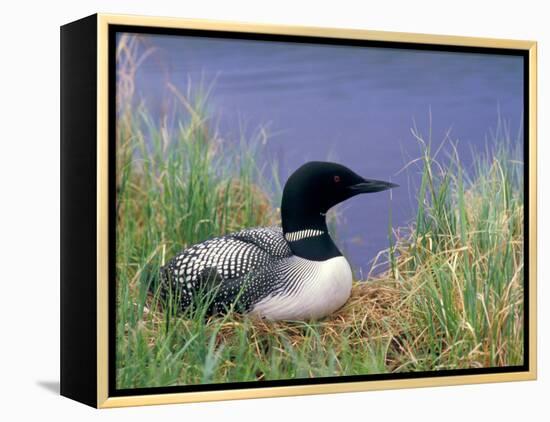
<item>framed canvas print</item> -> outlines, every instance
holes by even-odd
[[[132,16],[94,15],[61,27],[61,394],[95,407],[106,407],[536,379],[536,42],[320,28],[261,25]]]

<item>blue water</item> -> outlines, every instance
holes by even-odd
[[[142,64],[136,77],[136,90],[156,117],[163,115],[169,96],[165,83],[171,81],[184,93],[190,84],[212,86],[207,105],[222,138],[229,142],[238,141],[242,134],[251,138],[261,125],[267,128],[270,135],[264,148],[267,161],[278,161],[282,182],[297,167],[309,160],[328,160],[340,162],[366,177],[390,180],[402,186],[394,191],[358,196],[337,207],[337,242],[359,275],[368,273],[377,252],[388,247],[388,233],[390,209],[393,227],[409,225],[414,215],[419,168],[414,165],[399,173],[407,162],[420,156],[419,144],[410,133],[413,123],[427,136],[430,132],[435,147],[441,142],[449,128],[465,166],[471,164],[472,150],[482,148],[499,115],[508,121],[514,135],[521,127],[523,104],[523,64],[521,58],[512,56],[351,47],[153,35],[147,35],[144,42],[157,48],[157,52]],[[442,158],[449,147],[443,147]]]

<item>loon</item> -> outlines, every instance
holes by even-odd
[[[328,233],[325,215],[331,207],[359,194],[386,190],[399,186],[392,183],[363,178],[345,166],[336,163],[313,161],[300,166],[288,179],[283,190],[281,209],[282,227],[265,227],[246,229],[220,237],[216,237],[188,247],[171,259],[161,270],[161,287],[164,298],[169,293],[177,299],[180,310],[185,310],[209,294],[206,316],[226,312],[231,306],[239,312],[253,314],[271,320],[295,320],[318,319],[326,316],[343,306],[350,296],[352,283],[352,273],[349,263],[339,250]]]

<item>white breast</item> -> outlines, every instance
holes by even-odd
[[[337,310],[346,302],[350,295],[352,283],[352,273],[349,264],[345,258],[341,256],[324,261],[312,261],[297,257],[291,258],[296,261],[292,264],[297,268],[301,268],[300,274],[304,274],[305,278],[301,280],[297,288],[289,293],[271,295],[263,299],[254,306],[252,312],[268,319],[275,320],[296,320],[321,318]]]

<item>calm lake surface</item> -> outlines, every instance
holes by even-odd
[[[427,137],[430,130],[430,112],[433,145],[437,147],[449,129],[466,167],[472,163],[472,151],[484,148],[486,138],[495,127],[499,113],[510,125],[514,139],[522,123],[523,97],[523,59],[514,56],[435,52],[394,49],[366,48],[154,35],[147,35],[144,42],[159,49],[143,63],[136,77],[137,94],[144,99],[156,119],[163,115],[168,95],[165,83],[172,82],[184,93],[190,84],[212,86],[208,102],[209,111],[223,139],[236,143],[243,134],[250,138],[262,126],[267,127],[269,136],[262,155],[269,162],[278,161],[282,183],[300,165],[309,160],[330,160],[344,164],[365,177],[393,181],[401,186],[391,192],[361,195],[338,206],[337,243],[352,264],[358,276],[367,274],[377,253],[389,246],[388,236],[390,209],[393,227],[409,225],[415,214],[419,167],[412,166],[399,173],[406,163],[420,156],[419,144],[410,133],[413,122]],[[444,146],[441,156],[449,149]]]

